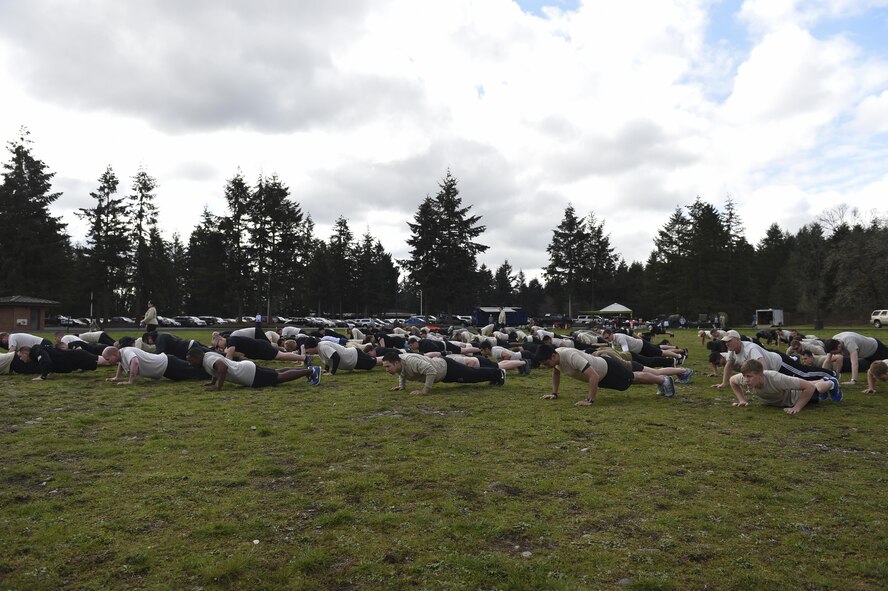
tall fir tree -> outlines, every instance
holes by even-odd
[[[583,278],[582,271],[587,253],[589,237],[584,221],[577,217],[573,204],[568,204],[560,224],[553,232],[553,236],[547,248],[549,263],[544,271],[547,289],[553,296],[560,308],[564,305],[572,315],[579,286]]]
[[[125,197],[117,195],[119,181],[110,164],[98,179],[99,185],[90,195],[96,202],[93,208],[79,208],[77,215],[88,223],[87,238],[89,246],[84,252],[88,265],[89,284],[94,287],[94,299],[97,305],[95,311],[97,316],[107,318],[125,310],[125,303],[119,295],[127,290],[127,269],[130,261],[131,245],[127,220],[129,214]]]
[[[218,221],[226,239],[226,253],[224,268],[224,273],[232,291],[235,304],[235,317],[242,317],[245,312],[244,307],[247,301],[255,301],[251,269],[249,262],[247,230],[252,197],[250,189],[239,168],[234,176],[225,183],[224,195],[228,208],[228,215],[224,216]]]
[[[55,298],[59,281],[63,281],[70,266],[70,243],[65,231],[65,224],[50,214],[49,207],[62,193],[53,192],[51,184],[55,173],[50,172],[45,163],[34,156],[28,130],[21,127],[17,140],[8,143],[11,160],[3,164],[2,182],[0,186],[0,248],[3,254],[0,258],[0,295],[14,295],[18,294],[50,298]]]
[[[485,252],[489,247],[476,241],[487,227],[479,224],[481,217],[469,214],[472,206],[463,206],[457,186],[458,182],[448,169],[444,179],[439,184],[439,191],[434,198],[426,197],[420,205],[412,223],[407,222],[412,234],[407,242],[410,247],[410,258],[399,262],[408,272],[411,284],[422,293],[426,309],[450,313],[454,310],[471,306],[478,254]]]
[[[157,232],[157,208],[154,202],[157,183],[141,165],[132,181],[128,205],[133,246],[133,256],[130,268],[130,273],[132,290],[130,298],[136,314],[141,314],[144,310],[145,304],[153,297],[154,279],[149,273],[154,266],[152,259],[152,253],[158,250],[151,245],[152,236],[160,236]]]
[[[224,233],[220,218],[212,214],[205,208],[202,214],[200,223],[193,229],[188,241],[187,256],[188,273],[185,277],[186,306],[189,311],[198,310],[198,314],[208,313],[230,315],[236,314],[239,310],[236,294],[223,271],[228,263],[227,257],[229,236]]]

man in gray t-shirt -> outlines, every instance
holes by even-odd
[[[848,383],[855,384],[861,369],[866,370],[872,362],[883,359],[888,358],[888,346],[877,339],[849,331],[836,334],[830,339],[824,342],[824,350],[828,353],[842,353],[847,360],[843,364],[842,371],[851,371],[851,377]]]

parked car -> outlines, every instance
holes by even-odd
[[[136,325],[136,322],[134,318],[123,316],[114,316],[109,320],[113,323],[118,323],[130,325]]]
[[[202,326],[207,326],[207,322],[195,316],[178,316],[174,318],[178,322],[183,326],[197,327]]]
[[[198,316],[198,318],[204,321],[208,325],[223,325],[228,323],[226,320],[220,317],[212,316]]]
[[[410,326],[425,326],[428,322],[425,316],[416,315],[408,318],[403,321],[404,324]]]
[[[888,323],[888,309],[884,310],[874,310],[871,315],[871,322],[875,328],[881,328],[884,324]]]
[[[179,327],[182,325],[178,321],[172,318],[165,317],[157,315],[157,318],[159,325],[169,327]]]
[[[454,321],[462,324],[467,327],[472,324],[472,317],[464,315],[454,315]]]
[[[240,318],[240,322],[247,323],[253,323],[257,320],[255,316],[243,316]]]

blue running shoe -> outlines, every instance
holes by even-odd
[[[321,379],[321,368],[318,366],[313,366],[310,368],[312,372],[310,376],[307,376],[308,381],[314,386],[319,386]]]
[[[826,393],[819,394],[821,400],[825,400],[827,393],[832,401],[837,402],[841,401],[843,398],[843,393],[842,393],[838,379],[830,377],[832,378],[823,378],[823,381],[831,382],[832,384],[830,390]]]
[[[693,373],[693,369],[686,367],[682,375],[676,377],[676,379],[679,383],[686,384],[690,383]]]

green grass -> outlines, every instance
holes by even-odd
[[[0,587],[4,589],[728,589],[882,589],[888,586],[886,481],[887,385],[879,395],[863,395],[864,384],[847,390],[845,403],[823,403],[794,416],[757,404],[743,410],[731,407],[732,394],[708,387],[716,380],[698,376],[672,400],[655,397],[653,387],[637,386],[624,393],[602,390],[593,408],[574,407],[585,387],[564,379],[559,401],[539,400],[549,389],[549,373],[540,369],[527,379],[511,374],[505,388],[437,384],[424,398],[388,390],[397,381],[380,370],[325,376],[319,389],[300,381],[260,391],[228,386],[220,393],[204,391],[197,383],[143,382],[133,388],[105,383],[111,368],[35,383],[26,376],[0,377]],[[674,340],[693,349],[688,365],[704,375],[707,355],[693,331],[684,331]],[[885,331],[862,331],[885,339]]]

